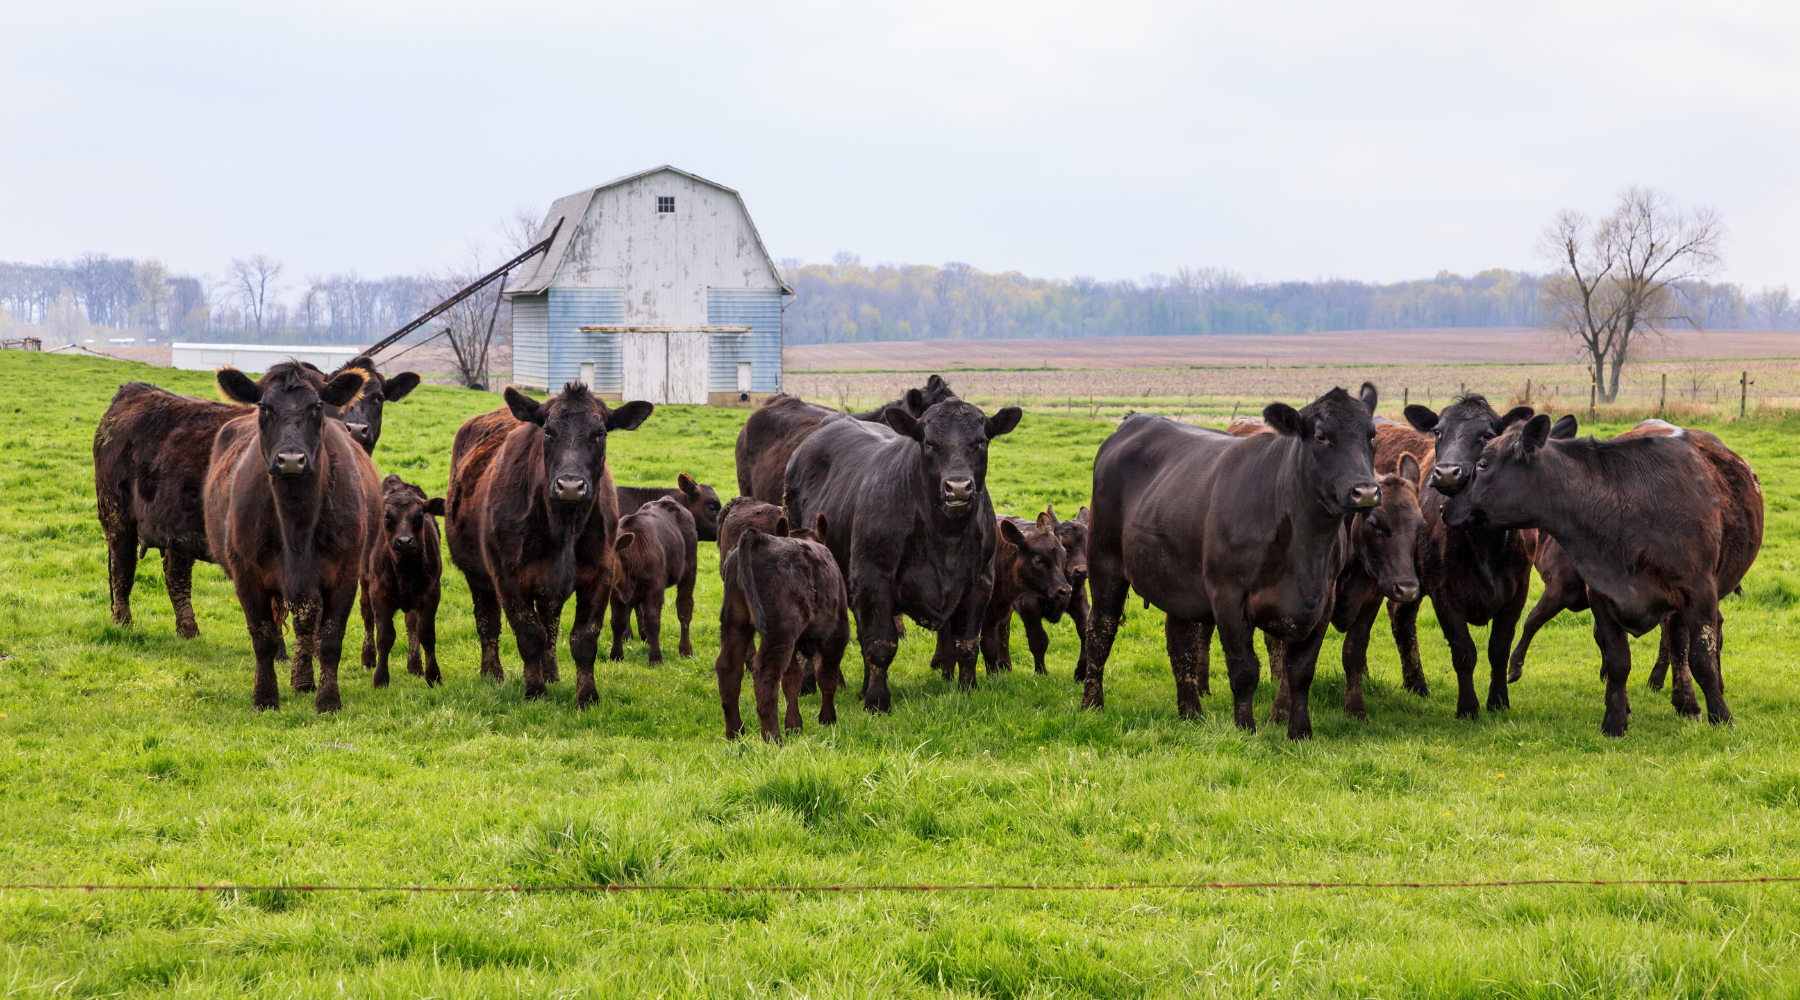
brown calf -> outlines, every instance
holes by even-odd
[[[442,556],[436,517],[444,513],[444,498],[429,498],[421,488],[404,482],[399,475],[389,474],[382,482],[382,521],[368,558],[368,576],[364,584],[375,618],[377,662],[372,686],[379,688],[389,684],[388,659],[396,637],[392,615],[402,611],[408,639],[407,672],[423,676],[430,687],[442,682],[435,654],[435,618],[441,594],[440,587]]]
[[[1065,551],[1066,571],[1072,592],[1064,608],[1074,626],[1080,646],[1074,676],[1077,681],[1084,680],[1088,661],[1087,624],[1089,605],[1086,583],[1088,575],[1087,542],[1091,511],[1082,505],[1075,519],[1058,521],[1055,532]],[[1021,598],[1015,606],[1027,635],[1029,644],[1038,665],[1042,667],[1042,651],[1047,650],[1049,639],[1042,626],[1042,620],[1056,621],[1049,608],[1035,596],[1027,594]],[[1055,514],[1052,506],[1049,510],[1053,518]]]
[[[1057,533],[1054,514],[1046,510],[1034,523],[1010,516],[997,517],[1000,536],[994,556],[994,582],[982,620],[980,646],[987,672],[1011,671],[1010,647],[1011,621],[1015,607],[1025,598],[1034,599],[1034,609],[1054,623],[1059,620],[1073,590],[1067,576],[1067,557]],[[949,633],[940,629],[931,665],[948,681],[956,666],[956,656]],[[1046,673],[1042,655],[1049,642],[1039,623],[1035,639],[1042,636],[1043,646],[1033,645],[1036,674]]]
[[[665,497],[645,504],[620,520],[614,548],[619,554],[620,570],[614,581],[611,596],[613,642],[610,659],[623,660],[623,644],[630,616],[635,612],[641,636],[648,645],[650,666],[664,662],[660,642],[662,609],[667,588],[677,588],[676,608],[680,625],[679,654],[685,658],[693,655],[690,636],[697,557],[697,539],[693,516],[676,500]]]
[[[380,516],[380,487],[374,466],[339,421],[324,419],[324,407],[352,404],[365,381],[363,372],[351,368],[329,379],[294,362],[278,363],[257,383],[231,367],[220,370],[216,379],[227,397],[256,408],[222,426],[215,439],[204,489],[208,548],[234,584],[255,651],[256,667],[253,705],[259,709],[279,707],[273,663],[280,644],[280,626],[273,609],[278,599],[293,615],[297,640],[289,682],[297,692],[315,689],[312,660],[316,654],[320,669],[315,698],[317,712],[336,711],[341,705],[337,674],[345,626],[366,566],[365,541],[376,531]]]
[[[618,508],[622,514],[636,511],[646,503],[666,497],[674,500],[686,508],[693,517],[699,542],[713,542],[718,540],[718,527],[722,506],[716,491],[711,485],[700,483],[687,473],[680,473],[677,488],[617,486]]]

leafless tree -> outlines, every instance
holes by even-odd
[[[502,218],[495,227],[505,246],[514,254],[522,252],[538,241],[538,231],[544,220],[544,212],[529,206],[519,206],[508,216]]]
[[[257,254],[247,260],[232,259],[229,281],[234,291],[253,320],[256,333],[260,336],[263,331],[265,312],[269,297],[280,290],[275,284],[282,273],[284,265],[263,254]]]
[[[1675,284],[1707,276],[1719,268],[1724,232],[1722,221],[1710,208],[1678,212],[1663,193],[1634,186],[1621,191],[1618,207],[1607,217],[1595,221],[1571,209],[1559,213],[1540,239],[1540,251],[1558,270],[1540,286],[1542,322],[1573,340],[1582,356],[1594,367],[1599,401],[1611,402],[1617,397],[1622,369],[1630,358],[1634,343],[1645,335],[1662,336],[1675,324],[1698,328],[1684,297],[1675,293]]]
[[[1793,322],[1794,302],[1788,286],[1782,285],[1764,288],[1754,299],[1754,312],[1758,321],[1768,330],[1779,330],[1788,329]]]

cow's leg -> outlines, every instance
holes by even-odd
[[[409,644],[416,644],[423,654],[424,664],[424,677],[429,687],[441,685],[441,674],[436,655],[435,623],[440,597],[438,593],[428,593],[417,610],[408,614]],[[409,672],[412,664],[409,658]]]
[[[1210,696],[1210,656],[1215,627],[1214,623],[1210,621],[1199,622],[1196,646],[1197,668],[1197,692],[1201,697]]]
[[[359,582],[359,603],[364,628],[361,655],[361,662],[365,669],[374,667],[376,658],[375,653],[375,623],[367,579]]]
[[[1605,708],[1602,724],[1602,734],[1614,737],[1623,736],[1628,728],[1631,714],[1627,686],[1631,663],[1629,638],[1622,624],[1617,620],[1609,600],[1597,593],[1592,594],[1593,632],[1602,660],[1601,673],[1606,683]]]
[[[783,688],[785,674],[790,670],[794,655],[794,639],[775,630],[760,637],[752,670],[754,694],[763,739],[770,742],[781,743],[781,730],[777,716],[777,699]],[[797,702],[793,712],[797,718]]]
[[[624,643],[630,630],[630,608],[619,593],[615,589],[610,596],[612,642],[609,658],[615,662],[624,659]]]
[[[661,631],[661,617],[666,591],[659,589],[653,589],[641,606],[642,633],[648,648],[648,663],[652,666],[661,665],[664,659],[660,643]]]
[[[743,730],[739,704],[742,680],[747,664],[753,657],[756,634],[748,621],[739,621],[732,607],[728,604],[721,611],[720,634],[720,650],[715,662],[715,670],[728,739],[736,739]]]
[[[537,605],[529,597],[521,595],[505,599],[503,609],[514,636],[522,662],[523,684],[523,695],[527,700],[542,697],[547,689],[543,669],[544,652],[547,636],[538,616]]]
[[[950,636],[948,630],[940,628],[935,634],[933,655],[930,664],[931,669],[938,671],[942,679],[947,682],[953,680],[955,667],[955,654],[953,641]]]
[[[1701,687],[1706,699],[1708,720],[1714,724],[1732,724],[1733,718],[1724,698],[1719,653],[1722,647],[1722,633],[1719,626],[1721,618],[1717,608],[1717,597],[1710,593],[1696,594],[1696,601],[1685,612],[1689,642],[1687,665],[1694,679]]]
[[[1516,645],[1511,654],[1508,678],[1509,683],[1517,683],[1522,677],[1523,667],[1531,643],[1539,630],[1558,615],[1570,607],[1562,591],[1547,588],[1534,605],[1525,619]]]
[[[1045,658],[1050,641],[1042,619],[1038,616],[1020,613],[1020,621],[1027,638],[1028,646],[1033,657],[1035,674],[1047,674]]]
[[[1081,707],[1098,709],[1104,707],[1104,668],[1110,654],[1123,613],[1129,589],[1121,567],[1113,568],[1114,559],[1097,559],[1091,554],[1093,561],[1089,583],[1093,611],[1087,621],[1087,668],[1083,677],[1084,689]]]
[[[1199,651],[1201,626],[1196,622],[1182,620],[1170,615],[1165,617],[1165,644],[1175,683],[1178,713],[1181,718],[1195,718],[1201,713],[1199,683]]]
[[[694,608],[695,569],[691,565],[685,576],[677,582],[676,595],[676,608],[680,626],[680,641],[678,649],[679,655],[684,658],[691,658],[694,654],[690,632]]]
[[[943,628],[951,632],[958,665],[958,689],[973,690],[977,687],[977,663],[983,620],[991,590],[991,581],[988,587],[972,586],[966,588],[961,602],[949,617]]]
[[[275,657],[280,637],[279,626],[271,614],[269,596],[261,588],[239,580],[236,587],[238,602],[244,613],[256,663],[252,703],[256,710],[275,709],[279,707],[279,687],[274,668]]]
[[[192,571],[195,559],[170,549],[166,549],[162,552],[165,584],[175,616],[177,635],[185,639],[195,638],[200,634],[192,604]]]
[[[1423,599],[1405,603],[1387,601],[1387,610],[1401,665],[1404,688],[1422,697],[1429,697],[1429,687],[1423,671],[1417,634],[1417,621]]]
[[[504,680],[504,673],[498,653],[502,611],[498,596],[484,574],[470,574],[466,577],[470,589],[473,607],[473,616],[481,649],[479,673],[499,681]]]
[[[780,676],[781,689],[784,696],[786,709],[783,722],[784,731],[799,732],[804,728],[799,706],[802,663],[810,661],[811,656],[797,651],[789,659]]]
[[[546,636],[543,673],[546,684],[560,682],[558,659],[558,643],[562,612],[566,600],[566,596],[558,598],[543,597],[538,600],[538,616]],[[573,651],[573,632],[571,632],[571,648]],[[605,609],[603,604],[599,611],[603,614]]]
[[[1451,650],[1452,662],[1458,684],[1457,718],[1476,719],[1480,713],[1480,703],[1475,693],[1473,671],[1480,655],[1471,634],[1466,620],[1459,609],[1449,601],[1439,602],[1434,597],[1433,604],[1441,630]]]
[[[1379,596],[1373,596],[1362,603],[1343,640],[1342,657],[1346,687],[1344,709],[1346,715],[1366,721],[1368,717],[1364,697],[1364,685],[1368,671],[1367,656],[1373,625],[1380,611],[1382,602]]]
[[[886,713],[891,711],[891,694],[888,687],[888,671],[897,651],[897,633],[891,599],[886,589],[891,585],[887,580],[868,580],[857,588],[856,608],[857,636],[864,664],[864,676],[862,690],[865,711]]]
[[[1291,696],[1290,712],[1288,722],[1288,739],[1293,740],[1310,739],[1313,734],[1309,702],[1310,688],[1315,675],[1318,655],[1329,624],[1329,617],[1322,616],[1313,632],[1302,640],[1281,643],[1284,670]]]
[[[423,671],[419,618],[420,609],[405,612],[403,618],[407,639],[407,658],[406,669],[410,675],[421,675]]]
[[[293,657],[290,669],[290,687],[297,692],[314,692],[317,688],[314,673],[314,660],[317,655],[320,617],[323,609],[320,595],[310,595],[298,601],[291,603],[288,609],[291,614],[295,636]]]
[[[1011,608],[1003,615],[982,621],[979,637],[982,658],[990,675],[996,672],[1009,672],[1013,669],[1010,657]]]
[[[815,673],[821,698],[819,721],[821,725],[831,725],[836,723],[835,692],[845,684],[841,668],[841,662],[849,640],[849,620],[845,617],[834,624],[832,632],[823,644]]]
[[[1088,607],[1085,585],[1077,586],[1070,600],[1067,613],[1074,626],[1079,645],[1078,658],[1073,678],[1079,681],[1085,678],[1089,660],[1088,639],[1087,635]]]
[[[1672,613],[1659,628],[1659,644],[1658,657],[1649,674],[1648,685],[1652,690],[1661,690],[1664,686],[1671,663],[1678,659],[1684,666],[1686,662],[1685,655],[1678,657],[1672,655],[1675,645],[1671,635],[1671,623],[1676,617]],[[1688,698],[1692,699],[1691,673],[1688,682]],[[1680,673],[1678,668],[1677,683],[1680,684]]]
[[[1260,682],[1261,666],[1254,649],[1255,629],[1235,610],[1243,606],[1242,595],[1232,595],[1240,599],[1214,600],[1213,607],[1232,609],[1216,619],[1218,635],[1226,658],[1228,674],[1233,696],[1234,723],[1238,728],[1254,732],[1256,727],[1253,702],[1256,690]]]
[[[1265,648],[1268,657],[1271,680],[1276,686],[1276,693],[1272,701],[1268,722],[1272,724],[1288,722],[1291,715],[1292,695],[1286,669],[1285,646],[1281,640],[1265,632],[1263,636]]]
[[[385,606],[374,609],[376,640],[376,661],[372,683],[373,688],[384,688],[390,684],[389,659],[396,635],[393,623],[393,615],[396,609],[391,606]]]
[[[1671,702],[1680,717],[1692,719],[1700,717],[1700,709],[1695,694],[1689,660],[1692,654],[1693,637],[1690,632],[1689,618],[1678,612],[1664,619],[1659,628],[1659,654],[1658,667],[1666,671],[1673,665],[1675,678],[1671,692]]]
[[[595,676],[595,664],[606,611],[606,602],[610,587],[589,588],[578,587],[575,594],[576,607],[569,639],[571,655],[576,667],[576,701],[578,709],[584,709],[598,700]],[[555,671],[554,647],[546,656],[548,669]],[[561,600],[556,609],[560,615]]]
[[[338,672],[347,624],[358,597],[358,581],[353,579],[344,585],[321,593],[320,619],[317,626],[319,671],[319,684],[315,699],[315,709],[321,714],[341,710]]]
[[[278,648],[276,656],[277,662],[288,662],[290,658],[284,631],[288,616],[288,612],[285,603],[279,595],[274,595],[270,597],[271,614],[277,628]]]
[[[1491,712],[1511,709],[1508,687],[1508,661],[1520,613],[1523,609],[1523,593],[1516,602],[1510,601],[1498,611],[1490,623],[1490,629],[1487,646],[1487,655],[1490,667],[1490,683],[1486,707]]]
[[[136,522],[125,517],[116,500],[107,495],[103,486],[99,505],[101,522],[106,534],[112,620],[115,625],[128,626],[133,624],[130,601],[139,555],[139,537]],[[168,549],[164,553],[166,566]]]

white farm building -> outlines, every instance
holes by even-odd
[[[566,382],[583,381],[604,398],[683,404],[753,405],[781,389],[782,297],[792,295],[764,246],[738,192],[668,165],[619,178],[556,200],[536,236],[540,241],[557,232],[549,251],[518,266],[505,293],[512,305],[514,385],[555,392]]]

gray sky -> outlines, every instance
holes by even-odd
[[[161,258],[180,270],[220,272],[231,257],[264,252],[287,262],[289,276],[355,269],[368,276],[438,267],[464,258],[472,240],[497,250],[496,219],[599,181],[666,161],[742,191],[772,253],[817,261],[849,249],[868,261],[961,261],[1040,276],[1130,277],[1183,266],[1226,265],[1263,280],[1336,276],[1383,281],[1492,267],[1541,268],[1531,242],[1557,208],[1606,212],[1620,186],[1638,182],[1722,212],[1731,232],[1725,276],[1754,285],[1800,281],[1800,4],[1745,2],[1054,3],[480,3],[457,0],[293,3],[0,3],[0,259],[33,261],[93,251]]]

